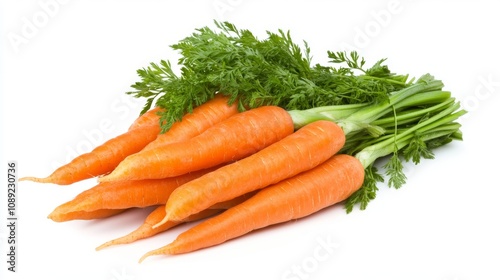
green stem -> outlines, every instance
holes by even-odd
[[[453,105],[426,120],[411,127],[402,132],[398,133],[395,141],[394,138],[389,138],[365,148],[356,154],[357,157],[365,167],[370,166],[376,159],[390,154],[394,152],[394,144],[399,148],[409,144],[405,142],[408,141],[414,136],[411,134],[416,134],[423,135],[427,132],[435,128],[449,123],[457,119],[467,112],[464,109],[454,113],[453,112],[459,108],[459,103]]]
[[[442,81],[432,79],[428,81],[424,80],[399,91],[390,96],[389,100],[385,102],[377,103],[359,110],[345,118],[339,125],[343,128],[345,133],[347,134],[360,129],[366,128],[366,125],[383,116],[393,111],[393,107],[398,108],[397,103],[407,98],[420,92],[439,90],[444,86]]]
[[[341,126],[346,135],[367,128],[372,135],[382,135],[383,129],[372,124],[372,122],[396,109],[396,110],[404,107],[431,104],[449,98],[450,93],[439,91],[443,86],[442,82],[438,80],[434,80],[432,76],[428,75],[423,75],[418,82],[390,95],[387,101],[378,103],[370,104],[342,105],[320,107],[307,110],[289,110],[296,129],[315,121],[320,120],[329,120],[335,122]],[[416,96],[418,93],[423,95]]]
[[[407,84],[408,75],[401,75],[389,77],[379,77],[367,75],[361,75],[360,77],[367,79],[380,81],[393,83],[398,85],[402,85],[403,86]]]
[[[371,123],[373,125],[382,126],[385,128],[386,125],[392,126],[394,123],[396,117],[398,124],[402,124],[418,120],[427,114],[437,111],[441,110],[443,107],[450,106],[450,104],[454,103],[455,99],[451,97],[436,105],[422,109],[414,109],[407,111],[398,112],[396,116],[388,113],[389,117],[383,118],[376,120]]]

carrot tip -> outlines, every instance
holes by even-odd
[[[141,263],[148,257],[155,255],[159,255],[163,254],[164,250],[163,248],[158,248],[160,249],[156,249],[148,252],[141,257],[138,262]]]
[[[136,241],[134,240],[130,240],[128,243],[125,239],[129,236],[126,236],[122,237],[108,241],[95,248],[96,251],[98,251],[111,246],[116,245],[131,243],[131,241]]]
[[[56,216],[53,212],[51,213],[47,216],[47,218],[57,222],[59,219],[57,218],[57,214]]]
[[[109,241],[107,242],[106,242],[102,244],[95,248],[96,251],[99,251],[112,245],[114,244],[110,241]]]
[[[31,181],[39,183],[50,183],[51,181],[48,177],[46,178],[30,177],[23,177],[18,179],[20,180],[18,181]]]

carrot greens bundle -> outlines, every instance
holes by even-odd
[[[181,57],[178,61],[181,69],[181,75],[174,74],[171,62],[163,60],[137,71],[141,80],[132,85],[133,90],[127,93],[139,98],[147,98],[143,112],[154,106],[169,108],[160,114],[163,132],[167,129],[193,108],[211,99],[217,93],[227,96],[230,104],[237,102],[240,111],[268,105],[278,106],[288,111],[296,129],[319,120],[328,120],[337,123],[345,133],[346,141],[340,152],[355,155],[364,162],[368,176],[362,188],[348,199],[346,206],[349,212],[357,202],[363,210],[378,190],[375,183],[384,180],[373,164],[380,158],[391,155],[391,159],[384,167],[389,178],[389,186],[401,187],[405,181],[401,159],[419,164],[419,158],[433,158],[432,149],[453,140],[461,140],[460,125],[454,121],[464,113],[449,92],[443,90],[444,84],[429,74],[424,74],[417,79],[409,78],[409,74],[398,74],[391,72],[384,59],[380,59],[370,67],[366,67],[366,61],[356,53],[327,51],[328,65],[312,64],[311,49],[305,41],[303,47],[293,42],[290,33],[279,30],[276,34],[267,30],[267,38],[259,39],[248,30],[240,29],[228,22],[215,22],[216,30],[204,27],[170,47],[180,53]]]

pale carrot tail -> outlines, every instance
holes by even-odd
[[[139,152],[143,148],[150,142],[154,140],[160,131],[159,123],[156,125],[144,126],[129,131],[107,141],[90,152],[81,155],[77,157],[70,162],[58,168],[49,176],[45,178],[27,177],[23,177],[21,181],[29,180],[42,183],[50,183],[62,185],[68,185],[83,180],[103,175],[110,172],[124,159],[129,155]]]
[[[42,178],[36,177],[22,177],[17,181],[30,181],[40,183],[52,183],[53,179],[49,176],[47,177]]]
[[[141,257],[138,262],[141,263],[147,258],[151,256],[158,255],[164,255],[165,253],[163,248],[159,248],[148,252]]]

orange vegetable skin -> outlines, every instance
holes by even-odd
[[[175,190],[168,199],[166,206],[166,217],[162,222],[169,220],[179,220],[205,209],[216,203],[229,200],[241,195],[273,184],[319,165],[339,151],[345,142],[345,136],[341,128],[333,122],[327,121],[317,121],[303,127],[291,135],[248,157],[225,166],[183,185]]]
[[[160,205],[148,215],[143,224],[141,225],[135,230],[126,235],[107,242],[97,247],[96,250],[100,250],[110,246],[122,244],[128,244],[138,240],[150,237],[183,223],[200,220],[217,214],[238,204],[246,200],[255,194],[255,192],[243,195],[234,199],[216,204],[207,209],[192,215],[181,221],[170,221],[163,224],[159,227],[153,228],[153,226],[161,221],[165,215],[165,205]]]
[[[19,180],[22,181],[27,180],[42,183],[50,183],[62,185],[68,185],[86,179],[102,175],[112,171],[122,161],[128,156],[138,152],[144,148],[148,143],[154,140],[160,131],[159,125],[150,125],[130,130],[118,136],[107,141],[90,152],[80,155],[67,164],[64,165],[55,170],[52,174],[45,178],[29,177],[24,177]]]
[[[79,194],[73,199],[56,207],[48,217],[55,221],[68,221],[69,213],[90,212],[105,209],[124,209],[136,207],[146,207],[156,205],[164,204],[175,188],[216,169],[216,167],[208,169],[193,172],[175,177],[163,179],[158,179],[123,181],[99,183],[98,185],[86,190]]]
[[[229,99],[225,96],[218,94],[214,98],[199,106],[194,108],[192,112],[184,115],[181,121],[174,123],[166,133],[161,134],[153,141],[142,150],[145,151],[166,145],[167,144],[184,141],[196,136],[203,132],[214,125],[238,113],[236,102],[229,106]]]
[[[106,176],[99,178],[100,182],[119,180],[156,179],[176,176],[190,172],[215,166],[227,162],[238,160],[248,156],[276,142],[293,133],[294,129],[292,120],[288,112],[278,106],[264,106],[237,114],[211,127],[201,134],[186,141],[166,145],[145,151],[139,154],[129,156],[119,164],[113,172]]]
[[[335,156],[318,166],[312,169],[261,190],[256,195],[242,203],[220,214],[201,223],[182,233],[171,243],[165,246],[147,253],[139,260],[143,261],[146,257],[153,255],[186,253],[219,244],[231,239],[244,235],[254,230],[272,225],[289,221],[307,216],[346,199],[354,192],[360,188],[364,179],[364,167],[356,158],[344,154],[340,154]]]

